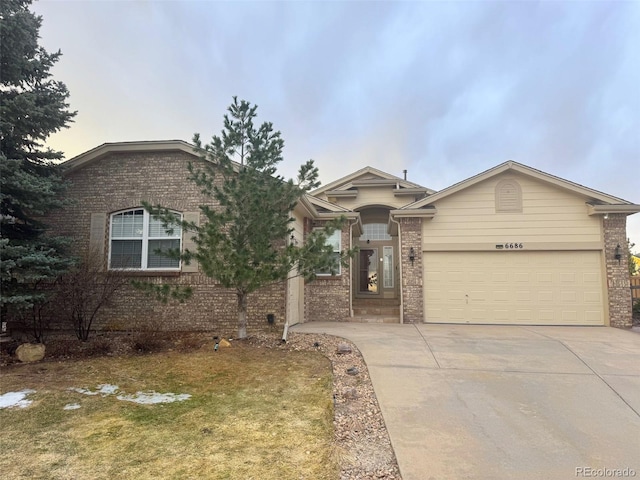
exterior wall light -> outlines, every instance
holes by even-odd
[[[414,264],[415,258],[415,251],[413,247],[411,247],[409,251],[409,259],[412,265]]]
[[[619,265],[622,257],[621,252],[621,248],[620,244],[618,244],[615,249],[614,258],[618,261]]]

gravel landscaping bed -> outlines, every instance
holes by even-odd
[[[335,444],[337,459],[341,467],[340,480],[388,479],[393,480],[401,478],[388,433],[375,395],[364,359],[354,344],[342,338],[324,334],[312,334],[290,333],[286,343],[282,343],[279,337],[264,334],[250,336],[249,341],[262,347],[310,351],[319,351],[331,361],[333,368],[333,374]],[[346,353],[338,353],[342,349]]]

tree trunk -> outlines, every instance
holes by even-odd
[[[238,303],[238,338],[242,339],[246,338],[247,334],[247,329],[246,331],[247,323],[247,293],[243,291],[237,291]]]

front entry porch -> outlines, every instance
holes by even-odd
[[[353,244],[358,246],[359,250],[354,263],[354,269],[352,273],[352,307],[353,315],[349,320],[355,322],[378,323],[400,323],[399,275],[397,258],[398,246],[397,236],[393,236],[388,232],[389,214],[389,209],[381,207],[365,208],[360,211],[362,223],[362,233],[352,238]]]
[[[353,302],[353,311],[354,315],[348,320],[352,322],[363,323],[400,323],[400,300],[396,298],[383,299],[385,298],[356,298]]]

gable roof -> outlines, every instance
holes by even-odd
[[[553,185],[588,198],[587,202],[593,206],[594,213],[635,213],[640,211],[640,206],[625,200],[581,185],[544,172],[514,161],[508,161],[455,184],[416,202],[404,206],[401,210],[417,209],[426,207],[440,200],[479,183],[506,172],[515,172]],[[614,205],[620,207],[614,210],[609,207]]]
[[[123,142],[105,143],[62,163],[62,165],[67,172],[75,170],[94,162],[106,155],[111,153],[124,152],[147,152],[170,151],[181,151],[199,157],[193,145],[181,140],[166,140],[162,141],[143,141]]]
[[[329,191],[342,190],[347,190],[358,185],[358,183],[362,184],[378,182],[381,183],[387,183],[390,185],[398,185],[405,189],[418,189],[427,193],[434,193],[435,191],[393,175],[371,167],[367,166],[348,175],[327,184],[311,192],[309,195],[316,196]]]

